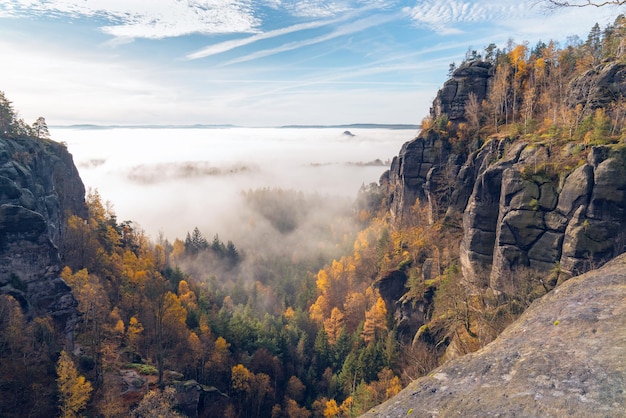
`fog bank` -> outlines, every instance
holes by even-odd
[[[376,182],[402,144],[416,135],[415,130],[365,129],[352,129],[353,136],[345,135],[341,128],[238,128],[216,129],[81,129],[55,128],[50,131],[54,140],[66,142],[87,188],[98,189],[103,200],[111,202],[119,220],[134,220],[152,239],[162,233],[169,239],[180,238],[197,226],[209,237],[216,233],[225,239],[242,240],[250,227],[241,228],[242,224],[253,222],[243,200],[242,192],[263,188],[277,188],[319,195],[323,199],[349,202],[354,199],[361,185]],[[331,219],[334,213],[330,209],[323,214]]]

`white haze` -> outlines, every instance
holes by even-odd
[[[54,140],[66,142],[86,188],[97,189],[103,200],[111,202],[119,221],[130,220],[135,222],[153,239],[162,234],[169,239],[182,238],[197,225],[208,239],[217,233],[223,239],[243,239],[240,224],[248,222],[240,208],[243,204],[241,192],[262,188],[279,188],[319,194],[329,200],[353,200],[362,184],[377,182],[380,176],[388,167],[388,163],[399,151],[402,144],[416,135],[416,130],[364,129],[350,129],[355,136],[344,135],[342,128],[236,128],[214,129],[141,129],[137,128],[95,129],[53,128],[51,132]],[[384,165],[363,165],[379,159]]]

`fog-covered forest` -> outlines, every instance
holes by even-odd
[[[188,385],[199,385],[203,394],[195,408],[200,417],[355,417],[396,394],[412,380],[427,373],[447,359],[446,350],[453,341],[459,354],[475,351],[492,340],[546,288],[536,283],[516,299],[495,308],[487,295],[470,295],[463,288],[458,260],[460,226],[441,218],[431,219],[419,200],[400,223],[389,214],[388,190],[374,182],[354,191],[354,200],[330,199],[325,195],[271,187],[241,190],[241,201],[247,211],[236,237],[203,229],[201,219],[185,236],[150,239],[133,220],[120,220],[104,195],[93,189],[86,196],[88,217],[69,216],[60,253],[65,267],[60,275],[71,288],[80,314],[71,353],[49,317],[29,318],[13,296],[0,295],[0,411],[3,416],[64,416],[141,417],[191,414],[175,398]],[[485,101],[468,100],[465,123],[453,124],[445,117],[423,120],[423,132],[436,131],[461,150],[491,136],[509,136],[552,145],[572,144],[569,156],[540,168],[548,173],[575,167],[592,145],[624,142],[626,103],[620,100],[601,106],[591,103],[570,108],[564,99],[569,81],[608,60],[624,61],[626,21],[622,16],[606,28],[593,27],[586,39],[572,39],[565,45],[550,42],[533,45],[512,42],[500,48],[492,44],[479,51],[468,51],[466,61],[488,61],[494,65],[493,85]],[[396,270],[409,276],[406,298],[415,306],[426,306],[429,322],[417,337],[404,334],[391,314],[394,308],[382,297],[376,283]],[[47,134],[20,121],[6,98],[0,116],[7,137],[34,136],[46,141]],[[426,278],[420,266],[431,259],[436,273]]]

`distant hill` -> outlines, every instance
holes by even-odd
[[[85,124],[76,124],[72,125],[51,125],[50,128],[76,129],[89,130],[123,129],[213,129],[236,128],[240,126],[227,124],[219,125],[200,124],[188,125],[149,125],[151,124],[143,125],[107,125]]]

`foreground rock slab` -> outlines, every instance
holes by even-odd
[[[569,280],[533,304],[517,321],[510,326],[493,342],[480,351],[449,362],[429,375],[414,381],[397,396],[365,413],[365,417],[470,417],[626,417],[626,255],[621,255],[601,268]]]

